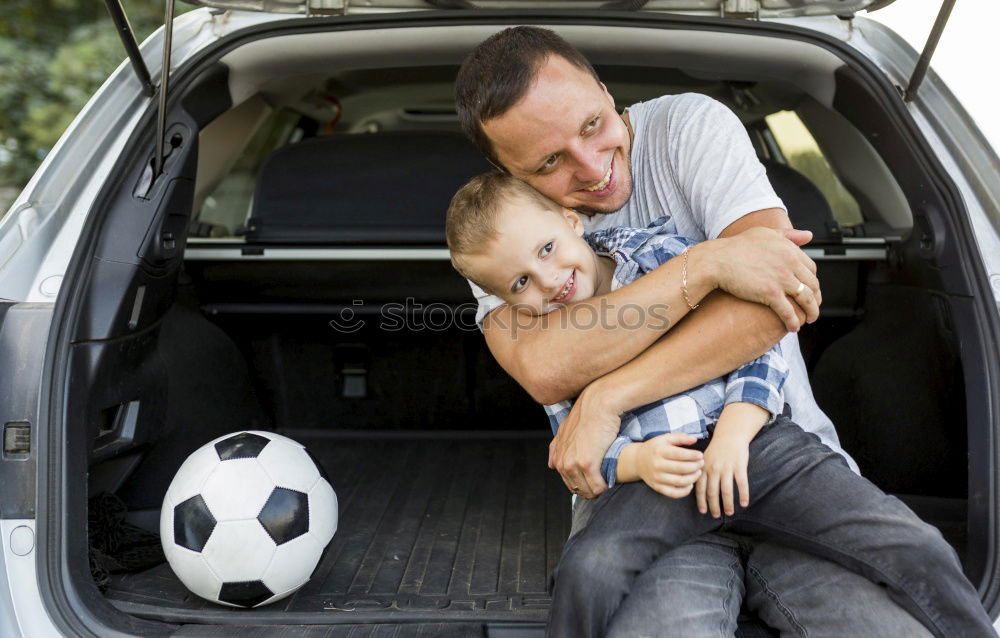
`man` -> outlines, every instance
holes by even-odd
[[[682,391],[730,371],[763,353],[791,330],[816,319],[821,298],[814,265],[791,244],[808,242],[809,233],[794,232],[737,119],[717,103],[701,96],[678,96],[651,109],[638,104],[622,117],[615,111],[613,99],[583,56],[548,30],[519,27],[492,36],[469,55],[456,80],[456,102],[462,126],[491,162],[563,205],[591,215],[590,229],[615,225],[642,226],[665,212],[672,215],[681,233],[695,239],[746,243],[745,258],[726,265],[750,283],[725,287],[743,299],[716,291],[666,334],[661,322],[637,322],[613,309],[628,307],[651,314],[667,286],[676,286],[677,272],[669,263],[615,292],[572,304],[551,314],[547,330],[538,322],[521,321],[516,311],[477,291],[483,328],[490,350],[501,364],[540,404],[578,397],[550,448],[550,462],[573,493],[591,500],[607,488],[599,472],[602,456],[619,431],[619,413]],[[790,635],[927,635],[923,627],[891,601],[879,587],[828,562],[784,548],[715,535],[671,552],[638,577],[608,629],[615,636],[659,634],[667,622],[691,635],[732,634],[746,576],[746,602],[769,624]],[[842,455],[833,427],[814,402],[794,333],[781,344],[792,368],[786,394],[797,421]],[[578,501],[574,511],[574,532],[586,523],[589,501]],[[602,318],[578,327],[570,320],[574,315]],[[692,257],[690,268],[713,267]],[[677,494],[690,492],[690,482],[677,486]]]

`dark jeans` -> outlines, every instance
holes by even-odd
[[[766,633],[758,626],[742,625],[739,637],[773,638],[775,634],[788,638],[931,638],[930,632],[889,598],[884,588],[826,559],[759,539],[710,532],[661,556],[638,576],[612,618],[606,634],[607,638],[733,638],[742,605],[774,630]]]
[[[955,553],[935,528],[926,524],[896,498],[887,495],[865,479],[853,473],[841,457],[786,418],[781,418],[766,428],[751,442],[749,470],[751,506],[718,520],[698,512],[693,497],[672,500],[653,491],[642,483],[619,484],[597,500],[589,525],[568,541],[556,573],[548,630],[550,636],[602,636],[639,575],[669,551],[705,533],[719,530],[752,535],[825,557],[887,587],[892,598],[937,636],[954,637],[997,636],[976,592],[965,577]]]

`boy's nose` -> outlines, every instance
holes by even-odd
[[[559,280],[559,271],[554,271],[542,278],[544,290],[548,293],[553,293],[561,287],[561,283]]]

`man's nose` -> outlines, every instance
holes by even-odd
[[[598,182],[603,179],[606,169],[604,165],[604,154],[592,149],[581,146],[572,152],[572,156],[577,166],[575,173],[576,179],[581,182],[589,185]]]

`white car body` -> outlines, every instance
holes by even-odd
[[[71,124],[0,223],[0,299],[54,309],[82,233],[109,174],[157,98],[143,97],[137,77],[127,59],[111,76]],[[982,267],[991,285],[993,308],[1000,315],[1000,164],[996,152],[981,135],[954,96],[932,71],[906,108],[919,131],[961,194]],[[44,537],[34,518],[0,519],[0,540],[4,549],[0,579],[0,636],[64,636],[67,624],[55,618],[61,613],[48,606],[40,588],[39,552],[45,552],[56,537],[50,531]],[[838,40],[875,64],[892,84],[905,89],[918,54],[898,36],[883,25],[862,17],[844,20],[831,16],[764,17],[763,22],[805,28]],[[177,18],[173,27],[172,68],[179,68],[209,46],[243,29],[291,18],[285,15],[201,8]],[[158,77],[164,33],[162,28],[141,45],[142,54],[153,77]],[[25,370],[37,372],[44,353],[35,351],[26,357],[36,362]],[[998,484],[985,487],[992,503],[997,503]],[[364,14],[367,9],[351,7],[349,13]],[[39,486],[38,499],[48,495]],[[294,18],[305,22],[312,19],[304,15]],[[59,488],[43,481],[49,490]]]

